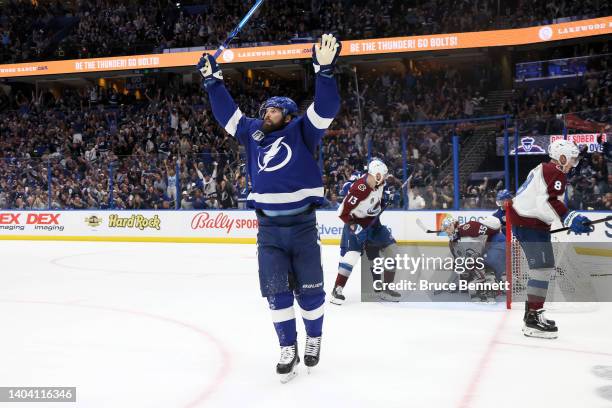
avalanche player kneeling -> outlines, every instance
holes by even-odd
[[[558,338],[558,329],[554,321],[544,318],[543,309],[549,283],[555,264],[550,231],[551,224],[557,219],[561,220],[564,226],[577,234],[592,232],[595,228],[587,223],[591,220],[568,209],[562,200],[567,182],[566,175],[578,162],[579,150],[574,143],[564,140],[557,140],[549,145],[548,153],[552,160],[539,165],[532,170],[512,201],[508,215],[512,225],[512,231],[518,240],[529,263],[529,278],[527,286],[527,300],[525,308],[523,334],[528,337]]]
[[[339,305],[343,304],[345,300],[343,289],[353,269],[363,252],[364,248],[370,261],[379,256],[381,250],[385,257],[394,257],[397,252],[396,242],[392,236],[390,230],[381,224],[379,217],[384,208],[383,199],[384,184],[388,171],[387,167],[380,159],[374,159],[369,163],[367,174],[354,182],[349,189],[348,193],[338,210],[339,217],[345,224],[341,238],[341,260],[339,266],[339,270],[330,301],[331,303]],[[398,301],[401,295],[395,291],[384,288],[378,291],[375,287],[375,292],[380,293],[382,300]],[[387,283],[393,282],[395,270],[388,270],[384,272],[384,277],[371,271],[374,282],[381,281]]]

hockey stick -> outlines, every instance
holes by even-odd
[[[257,0],[256,2],[234,29],[231,32],[222,45],[218,48],[213,57],[216,60],[220,55],[229,45],[229,44],[245,25],[251,17],[263,2],[265,0]]]
[[[612,215],[611,215],[604,218],[597,220],[591,221],[584,224],[586,225],[592,225],[609,221],[612,221]],[[556,229],[550,231],[551,234],[566,231],[570,229],[570,227],[565,227]]]
[[[438,233],[443,232],[440,230],[430,230],[426,228],[426,227],[421,220],[422,219],[417,218],[416,221],[417,226],[421,229],[426,233]]]

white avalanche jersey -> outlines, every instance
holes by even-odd
[[[510,220],[513,225],[522,226],[539,229],[549,229],[551,224],[558,218],[562,218],[567,213],[568,209],[562,200],[567,181],[564,173],[558,169],[554,163],[549,162],[538,165],[530,172],[526,180],[519,189],[516,196],[512,201],[512,205],[510,209]]]
[[[384,185],[374,190],[369,187],[366,182],[367,175],[355,181],[350,188],[347,195],[338,209],[338,216],[346,223],[352,222],[360,224],[364,228],[370,224],[373,218],[380,214],[381,210],[381,205],[384,189]]]

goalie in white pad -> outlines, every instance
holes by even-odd
[[[449,216],[442,221],[442,228],[449,238],[449,246],[454,257],[469,258],[482,258],[482,268],[476,268],[461,274],[461,278],[476,282],[494,282],[493,275],[485,273],[489,270],[493,271],[498,281],[503,278],[505,271],[505,261],[504,254],[505,238],[501,231],[501,223],[496,217],[490,216],[485,217],[479,221],[470,221],[461,225],[454,217]],[[495,299],[496,294],[490,291],[470,291],[471,300],[493,303]],[[477,261],[474,265],[481,265]]]

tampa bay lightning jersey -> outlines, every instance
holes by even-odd
[[[363,174],[362,173],[357,171],[352,174],[348,181],[345,182],[342,187],[340,193],[340,197],[344,197],[347,195],[351,185],[354,184],[352,183],[363,176]]]
[[[506,213],[504,209],[498,208],[496,212],[493,213],[493,216],[499,219],[502,226],[505,227],[506,225]],[[505,233],[505,229],[503,227],[501,233]]]
[[[208,87],[208,92],[213,113],[216,119],[227,132],[236,137],[246,150],[247,156],[247,168],[252,184],[252,190],[247,199],[247,206],[267,210],[287,210],[296,209],[309,204],[322,205],[324,201],[324,191],[321,172],[315,159],[316,149],[339,109],[340,100],[335,79],[317,74],[314,102],[308,107],[305,115],[292,119],[284,128],[265,134],[261,129],[263,120],[246,117],[237,106],[225,87],[220,81]]]

